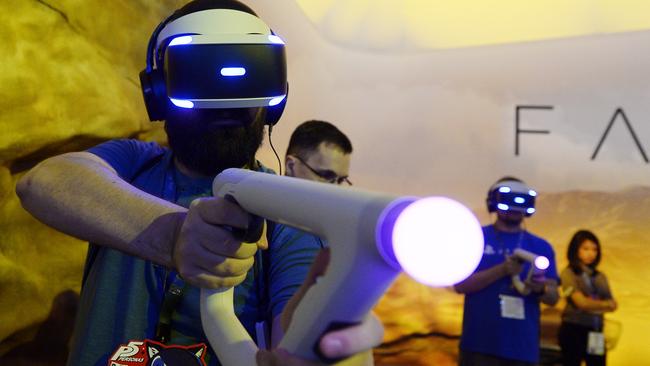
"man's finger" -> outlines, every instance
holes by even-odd
[[[244,229],[248,227],[250,217],[248,213],[235,203],[218,197],[204,197],[193,200],[190,206],[190,210],[197,210],[202,220],[207,223],[220,226],[227,226]]]
[[[252,266],[254,262],[254,258],[250,257],[245,259],[240,259],[228,258],[224,260],[222,257],[216,257],[221,259],[217,261],[206,258],[202,258],[194,264],[198,267],[197,268],[209,275],[221,277],[228,277],[246,275],[246,274]]]
[[[246,277],[246,274],[240,276],[223,278],[225,277],[218,277],[206,274],[207,273],[202,273],[187,279],[184,277],[182,278],[192,285],[197,287],[204,288],[217,289],[230,288],[238,285],[244,281]]]
[[[371,313],[362,324],[355,326],[327,333],[321,340],[319,344],[320,348],[324,355],[331,358],[335,358],[347,356],[368,350],[380,344],[383,338],[383,327],[380,321],[375,315]]]
[[[229,233],[225,229],[216,227],[209,231],[214,232],[214,235],[205,235],[200,243],[205,250],[210,253],[226,257],[242,259],[253,257],[258,249],[257,243],[243,243],[238,241]]]

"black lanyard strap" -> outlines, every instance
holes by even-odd
[[[164,344],[168,342],[171,336],[171,327],[172,317],[174,312],[183,296],[185,285],[184,281],[179,276],[172,274],[173,278],[169,287],[165,294],[157,326],[155,340]]]

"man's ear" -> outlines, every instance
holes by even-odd
[[[290,176],[295,176],[294,172],[296,160],[293,156],[289,155],[288,154],[285,158],[285,175]]]

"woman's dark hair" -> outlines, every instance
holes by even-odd
[[[581,263],[578,257],[578,253],[580,246],[584,241],[589,240],[596,244],[597,254],[595,259],[592,264],[587,265],[596,272],[596,268],[601,259],[601,248],[600,243],[595,234],[587,230],[580,230],[575,233],[570,241],[567,252],[567,257],[570,267],[576,275],[582,273]]]

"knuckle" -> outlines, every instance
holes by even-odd
[[[252,265],[254,260],[251,258],[244,259],[230,259],[225,261],[222,265],[222,270],[224,274],[231,275],[236,275],[238,276],[244,274],[249,270]]]
[[[257,245],[253,243],[239,243],[240,245],[237,249],[236,254],[237,258],[246,259],[252,259],[258,249]]]
[[[224,248],[226,251],[226,253],[236,258],[240,250],[242,243],[238,240],[231,234],[229,234],[224,238],[223,243]]]
[[[243,275],[235,276],[233,277],[225,278],[224,281],[225,282],[227,287],[233,287],[240,284],[241,283],[245,280],[246,276],[245,274]]]
[[[232,274],[235,268],[231,260],[227,260],[220,264],[220,272],[225,275],[227,275]]]
[[[206,198],[204,197],[200,197],[191,201],[189,208],[191,209],[193,208],[196,209],[202,205]]]
[[[192,272],[188,270],[185,266],[180,266],[177,270],[180,277],[184,279],[185,280],[194,280],[195,278]]]

